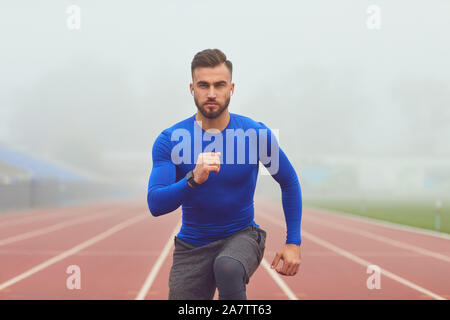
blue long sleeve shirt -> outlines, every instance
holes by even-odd
[[[182,225],[177,237],[194,245],[201,246],[229,236],[249,225],[259,226],[254,222],[254,195],[260,162],[264,165],[275,180],[279,183],[282,194],[282,204],[287,228],[286,243],[301,244],[301,226],[302,208],[301,189],[296,172],[287,157],[279,146],[276,138],[272,131],[262,123],[241,115],[230,113],[230,119],[226,128],[221,132],[211,133],[202,129],[196,121],[194,115],[162,131],[155,140],[152,151],[153,165],[149,180],[147,199],[150,212],[154,217],[172,212],[182,205]],[[185,175],[195,168],[198,154],[202,152],[221,152],[221,164],[219,173],[210,172],[208,179],[197,188],[189,187]]]

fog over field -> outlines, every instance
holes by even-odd
[[[421,194],[438,198],[450,194],[450,10],[450,1],[380,1],[202,1],[107,1],[103,0],[43,1],[3,0],[0,5],[0,144],[64,164],[76,169],[119,182],[126,182],[145,193],[151,168],[151,149],[156,136],[164,129],[194,114],[196,108],[189,90],[191,60],[197,52],[207,48],[219,48],[233,62],[235,90],[228,111],[248,116],[278,130],[280,145],[294,165],[306,196],[347,193],[408,195]],[[275,188],[270,177],[259,177],[260,188]]]

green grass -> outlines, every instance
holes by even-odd
[[[431,201],[417,201],[413,202],[403,201],[382,201],[332,200],[313,200],[307,201],[305,200],[303,205],[306,207],[310,206],[334,210],[387,221],[407,225],[441,232],[450,233],[450,201],[442,202],[441,208],[437,210],[435,202]]]

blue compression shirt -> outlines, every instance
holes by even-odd
[[[260,162],[266,167],[271,175],[280,184],[282,195],[282,203],[287,229],[286,243],[301,245],[301,224],[302,210],[301,189],[295,170],[282,150],[271,130],[262,123],[241,115],[230,113],[229,123],[223,131],[215,133],[205,132],[195,120],[195,115],[161,132],[154,142],[152,153],[153,165],[149,180],[147,200],[150,212],[154,217],[172,212],[182,205],[182,225],[177,237],[198,247],[229,236],[249,225],[259,226],[254,222],[254,194]],[[202,152],[220,152],[220,172],[210,172],[208,179],[197,188],[189,187],[185,175],[195,168],[198,154]]]

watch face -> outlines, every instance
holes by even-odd
[[[187,181],[188,181],[192,184],[194,185],[195,183],[193,175],[193,172],[191,171],[189,171],[186,176],[187,177]]]
[[[195,182],[194,178],[193,173],[192,171],[189,171],[186,176],[187,180],[193,187],[197,187],[199,185]]]

